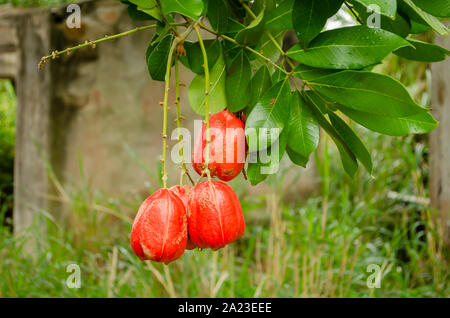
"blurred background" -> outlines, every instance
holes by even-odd
[[[389,137],[373,133],[356,124],[351,123],[371,152],[374,163],[374,176],[361,169],[352,180],[342,169],[337,148],[325,137],[305,170],[285,160],[278,174],[270,176],[264,184],[253,188],[241,175],[230,183],[240,198],[247,225],[244,238],[218,251],[186,251],[180,259],[168,265],[140,261],[128,246],[131,224],[141,202],[160,186],[159,161],[163,84],[151,81],[145,66],[145,50],[155,31],[145,31],[91,48],[87,48],[47,63],[42,71],[38,72],[37,65],[41,57],[56,49],[60,49],[136,27],[118,1],[85,1],[82,5],[82,28],[75,31],[65,28],[66,10],[62,0],[0,0],[0,82],[0,297],[450,297],[449,245],[445,241],[441,223],[436,216],[438,212],[430,207],[429,178],[429,136]],[[388,74],[404,83],[415,100],[425,106],[430,106],[433,74],[429,64],[409,61],[391,54],[375,71]],[[69,288],[67,266],[75,263],[81,268],[81,288]],[[184,125],[191,130],[193,119],[201,119],[190,110],[185,91],[182,95],[182,112],[188,119]],[[179,171],[173,163],[170,172],[171,185],[178,183]],[[344,11],[333,21],[333,25],[347,23]],[[181,79],[188,84],[193,76],[183,69]]]

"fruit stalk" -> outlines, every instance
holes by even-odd
[[[174,52],[178,44],[183,42],[188,35],[189,35],[193,28],[193,24],[190,24],[189,26],[183,34],[176,37],[175,38],[170,49],[166,68],[165,83],[165,88],[163,104],[163,130],[162,134],[163,142],[163,146],[162,161],[163,167],[162,174],[163,188],[167,188],[167,182],[168,176],[166,166],[167,139],[167,120],[168,100],[168,96],[170,85],[170,77],[173,55]]]
[[[184,159],[184,153],[182,141],[181,126],[181,121],[180,98],[180,91],[179,70],[178,57],[176,57],[175,60],[175,71],[176,93],[176,99],[175,103],[176,105],[177,121],[178,135],[178,139],[180,147],[181,165],[180,181],[180,185],[183,185],[184,177],[186,174],[192,184],[194,184],[194,182],[191,177],[187,169]]]
[[[211,85],[210,81],[209,70],[207,55],[206,51],[200,32],[200,27],[198,23],[195,26],[195,28],[199,42],[203,57],[203,65],[205,77],[205,112],[206,134],[205,160],[205,167],[204,169],[210,181],[210,175],[208,166],[209,164],[209,151],[210,141],[209,118],[209,90]]]

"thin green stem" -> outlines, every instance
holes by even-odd
[[[180,36],[177,30],[171,24],[167,19],[165,15],[164,14],[161,14],[161,16],[163,20],[169,27],[174,33],[177,37]],[[154,3],[157,9],[159,9],[161,12],[162,13],[162,10],[160,5],[157,0],[154,0]]]
[[[191,24],[182,35],[177,36],[174,40],[170,49],[169,52],[166,68],[165,84],[165,88],[163,104],[163,130],[162,134],[163,142],[163,147],[162,160],[163,166],[162,175],[163,187],[167,189],[167,182],[168,176],[166,166],[167,139],[167,120],[168,100],[168,96],[170,85],[170,77],[173,55],[174,52],[179,43],[182,43],[187,36],[189,35],[192,30],[193,24]]]
[[[346,0],[344,3],[351,13],[356,20],[362,25],[364,24],[362,20],[361,20],[359,16],[355,11],[351,5],[350,6]]]
[[[63,54],[68,53],[89,46],[95,48],[96,45],[103,42],[119,38],[136,32],[145,30],[153,28],[156,28],[156,24],[139,27],[124,32],[109,36],[106,36],[103,38],[92,41],[86,41],[85,43],[69,48],[60,51],[54,50],[50,55],[42,57],[39,65],[39,69],[43,69],[42,68],[45,62],[49,59],[54,59]]]
[[[176,102],[175,100],[177,117],[178,139],[180,148],[181,164],[180,181],[180,185],[182,185],[184,180],[184,175],[187,175],[191,183],[194,184],[194,182],[189,173],[184,160],[184,153],[182,141],[181,126],[181,121],[180,98],[180,92],[179,69],[179,61],[176,55],[175,62],[175,71],[176,93]]]
[[[208,62],[207,53],[201,36],[200,29],[200,25],[197,23],[195,26],[195,28],[199,42],[203,58],[203,65],[205,77],[205,112],[206,134],[205,160],[205,167],[204,169],[209,179],[210,179],[209,168],[208,169],[209,163],[210,131],[209,126],[209,93],[211,84],[210,82],[210,78]]]
[[[55,59],[61,55],[70,53],[73,51],[86,47],[90,47],[95,48],[97,44],[107,41],[112,40],[141,31],[149,29],[156,28],[156,24],[139,27],[123,32],[109,36],[106,36],[100,39],[95,40],[91,41],[86,41],[83,43],[60,51],[56,50],[49,55],[42,57],[38,65],[38,69],[42,69],[46,61],[50,59]],[[171,23],[170,26],[186,26],[186,23]]]
[[[240,0],[240,2],[244,9],[245,9],[255,20],[256,16],[248,6],[243,0]]]
[[[163,166],[162,171],[162,175],[163,187],[167,189],[167,182],[168,176],[166,168],[166,163],[167,141],[167,118],[168,100],[168,96],[170,85],[170,75],[172,63],[172,59],[174,51],[178,43],[177,37],[173,42],[169,52],[168,59],[166,67],[165,86],[163,105],[163,130],[162,135],[163,141],[162,162]]]
[[[293,70],[295,67],[291,61],[289,59],[286,54],[286,53],[279,44],[270,32],[269,30],[265,29],[265,33],[266,35],[280,53],[285,61],[285,63],[286,61]],[[240,1],[244,8],[255,20],[256,16],[253,12],[248,6],[246,3],[241,0]]]
[[[260,58],[269,63],[287,75],[290,73],[286,71],[278,65],[268,58],[262,54],[248,46],[242,45],[232,38],[222,34],[220,34],[212,29],[201,23],[199,23],[199,26],[210,33],[222,38],[223,39],[240,46],[247,50],[251,52]]]

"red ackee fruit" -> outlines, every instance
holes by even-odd
[[[210,129],[209,162],[208,167],[212,176],[215,176],[224,181],[230,181],[238,175],[244,166],[247,146],[244,128],[246,127],[243,122],[231,113],[225,110],[211,116],[209,125]],[[202,127],[202,131],[197,140],[192,157],[193,167],[197,173],[201,175],[205,167],[206,143],[206,126],[203,122]]]
[[[245,223],[241,206],[237,196],[232,188],[224,182],[216,181],[204,181],[196,186],[189,195],[188,210],[189,235],[193,242],[200,248],[210,248],[216,250],[238,239],[243,235],[245,228]]]
[[[187,211],[188,201],[188,197],[193,188],[191,186],[187,185],[179,186],[181,185],[177,185],[170,188],[169,191],[171,191],[178,195],[179,197],[182,201]],[[191,250],[196,248],[196,245],[190,238],[188,234],[187,244],[186,245],[186,249]]]
[[[166,189],[160,189],[151,195],[141,204],[133,224],[130,238],[131,246],[136,255],[142,260],[149,259],[155,261],[163,262],[167,264],[181,256],[183,254],[187,241],[187,220],[186,209],[181,199],[174,193]]]

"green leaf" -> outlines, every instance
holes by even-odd
[[[419,7],[428,13],[437,17],[450,17],[450,0],[413,0],[414,3]]]
[[[314,68],[303,64],[299,64],[294,70],[293,74],[303,80],[309,81],[317,78],[332,74],[340,71],[341,70],[322,69],[318,68]]]
[[[162,0],[161,5],[163,14],[166,15],[169,13],[174,12],[184,15],[191,18],[195,20],[201,15],[204,8],[202,0]]]
[[[287,153],[290,160],[295,164],[299,166],[305,167],[309,160],[309,158],[303,156],[297,153],[288,147],[286,150]]]
[[[229,35],[234,37],[234,35],[240,31],[244,29],[245,29],[245,25],[244,25],[237,21],[229,17],[228,18],[228,25],[226,33]]]
[[[447,27],[443,24],[435,17],[427,13],[420,8],[411,0],[399,0],[398,4],[402,11],[404,11],[411,19],[416,21],[421,24],[428,25],[441,35],[448,35],[448,31]]]
[[[164,81],[165,79],[168,57],[172,44],[174,37],[172,34],[167,34],[163,39],[154,46],[154,48],[151,44],[147,50],[147,66],[152,79],[159,81]]]
[[[293,28],[292,19],[292,15],[294,0],[284,0],[273,10],[268,11],[265,19],[266,21],[266,27],[271,30],[288,30]]]
[[[254,20],[246,27],[238,32],[235,37],[235,40],[242,45],[250,45],[248,46],[254,45],[258,43],[263,33],[264,27],[264,10],[262,10]]]
[[[416,104],[411,97],[403,85],[389,76],[368,72],[348,71],[344,71],[315,79],[309,83],[309,86],[327,98],[341,105],[360,111],[372,114],[393,117],[397,117],[408,116],[423,112],[428,112],[428,110]]]
[[[329,17],[333,16],[339,9],[344,1],[337,0],[295,0],[293,7],[292,16],[293,28],[294,28],[300,43],[299,47],[305,48],[323,29]]]
[[[290,149],[305,158],[308,158],[311,153],[317,148],[319,141],[319,127],[315,118],[308,107],[306,106],[304,101],[299,92],[294,92],[291,105],[290,118],[287,129],[288,131],[288,139],[287,143],[289,148]]]
[[[251,184],[255,185],[265,180],[269,175],[277,172],[279,168],[279,164],[286,150],[287,138],[287,134],[284,132],[282,132],[277,140],[266,150],[259,152],[250,153],[248,157],[249,159],[248,167],[247,171],[247,175]],[[272,151],[276,149],[278,151],[278,155]]]
[[[288,56],[304,64],[314,67],[333,69],[359,69],[379,62],[388,54],[392,51],[404,46],[411,45],[406,40],[390,32],[380,29],[370,28],[363,25],[336,29],[324,32],[311,42],[310,47],[306,50],[301,48],[299,44],[292,47],[287,53]]]
[[[241,49],[235,57],[227,71],[226,82],[226,92],[228,105],[228,109],[233,112],[236,112],[243,109],[248,105],[250,101],[251,93],[249,89],[249,85],[251,78],[252,73],[249,60],[245,52]]]
[[[368,8],[372,5],[377,5],[380,9],[380,14],[384,15],[393,19],[396,15],[397,7],[397,3],[396,1],[388,0],[354,0],[354,1],[359,3]]]
[[[429,112],[422,112],[408,116],[392,117],[374,114],[356,110],[343,106],[339,106],[339,109],[346,115],[363,126],[373,131],[383,134],[393,136],[403,136],[411,133],[416,134],[423,134],[429,132],[438,126],[438,124]]]
[[[212,83],[209,94],[209,109],[212,114],[216,113],[226,108],[227,104],[225,84],[226,78],[226,67],[223,54],[219,54],[217,61],[214,66],[210,71],[210,82]],[[192,109],[199,115],[205,115],[205,76],[199,74],[194,77],[188,89],[188,99]]]
[[[286,74],[279,69],[277,68],[273,74],[271,76],[272,83],[275,84],[285,79],[286,78]]]
[[[395,18],[391,18],[385,15],[379,15],[380,23],[380,27],[383,29],[396,34],[404,38],[409,35],[411,27],[409,22],[400,14],[396,14]],[[362,21],[366,24],[370,22],[371,23],[375,22],[374,19],[376,16],[374,11],[368,12],[366,7],[358,2],[353,2],[354,8],[358,13]]]
[[[322,114],[325,114],[338,110],[337,106],[338,105],[328,100],[326,100],[324,96],[320,96],[318,93],[311,91],[304,91],[303,94],[308,99],[306,100],[311,100],[314,104],[320,110]]]
[[[246,113],[249,114],[253,108],[253,107],[259,100],[267,90],[271,88],[272,84],[270,73],[267,66],[261,66],[252,78],[250,83],[251,91],[250,103],[246,110]]]
[[[208,11],[207,16],[213,29],[221,34],[226,32],[228,27],[228,9],[227,5],[224,0],[207,0]]]
[[[360,139],[352,129],[338,116],[334,113],[330,112],[328,115],[333,126],[345,142],[348,147],[353,153],[356,157],[363,165],[369,173],[372,173],[373,166],[370,154],[366,147]]]
[[[271,145],[279,136],[288,120],[291,103],[289,81],[286,79],[274,85],[262,96],[249,115],[246,122],[246,134],[249,148],[248,151],[253,152],[265,149]]]
[[[259,52],[272,61],[276,62],[281,58],[281,54],[278,48],[272,41],[267,34],[264,33],[261,38],[260,42],[261,46],[255,49]],[[276,31],[271,35],[276,41],[279,47],[282,47],[283,43],[284,36],[286,32],[284,31]],[[256,59],[261,67],[265,62],[258,58]]]
[[[184,46],[187,52],[186,56],[180,56],[180,61],[188,68],[193,72],[197,74],[204,74],[203,61],[203,57],[199,42],[184,42]],[[204,45],[206,50],[208,61],[208,66],[211,70],[213,68],[218,58],[221,53],[221,45],[219,39],[209,39],[204,41]]]
[[[139,20],[152,20],[156,19],[160,21],[161,20],[161,16],[160,12],[156,8],[143,10],[139,7],[134,4],[130,3],[127,9],[127,11],[129,15],[132,19]]]
[[[435,62],[445,60],[446,57],[450,52],[446,49],[437,45],[431,44],[424,42],[416,40],[410,39],[409,42],[415,47],[407,47],[401,48],[394,52],[398,56],[411,60],[427,62]]]
[[[316,118],[319,124],[327,133],[332,139],[336,145],[340,154],[342,164],[347,174],[353,177],[356,172],[358,168],[358,163],[356,157],[343,139],[333,126],[328,121],[312,99],[309,98],[310,94],[304,94],[306,105],[308,105],[313,114]]]

